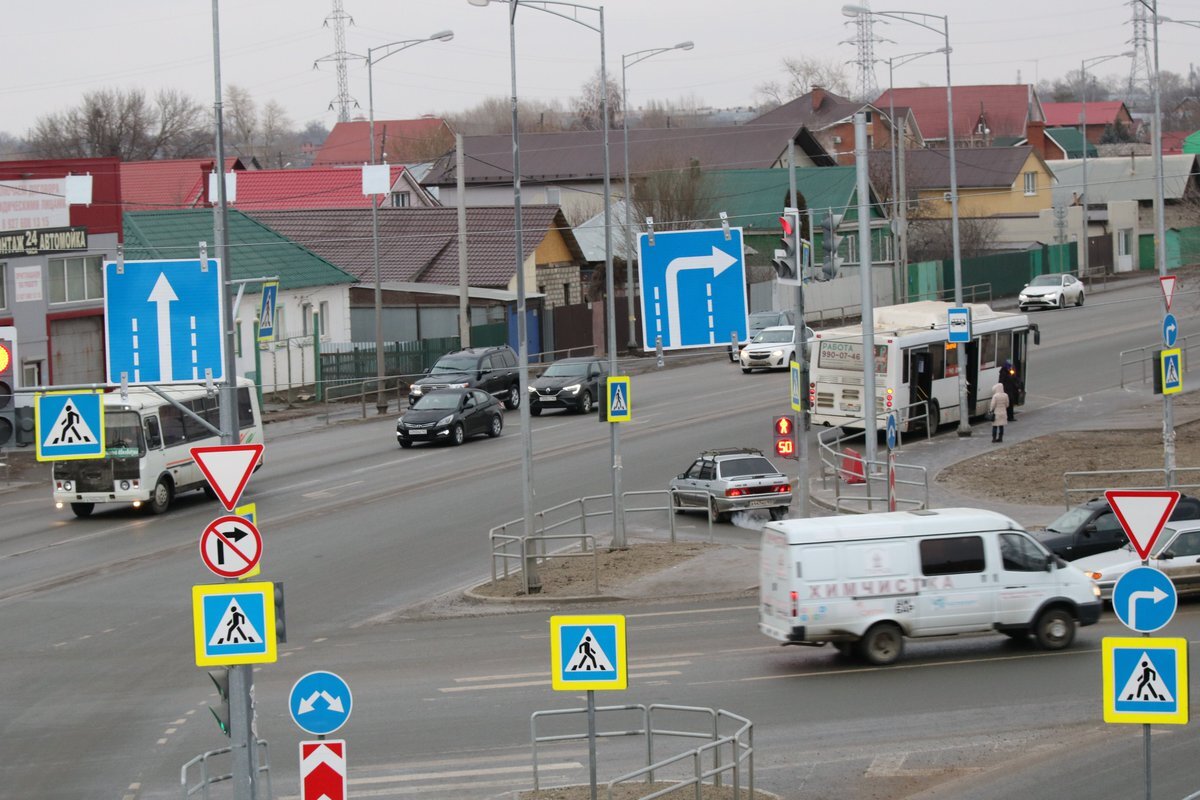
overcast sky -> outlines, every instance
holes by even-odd
[[[181,90],[211,106],[214,86],[211,2],[204,0],[121,0],[114,4],[87,0],[5,3],[5,78],[0,81],[0,130],[23,136],[40,115],[72,107],[87,90],[110,87]],[[855,34],[837,0],[607,0],[605,14],[609,74],[620,82],[622,54],[694,40],[695,50],[663,54],[629,69],[630,104],[636,108],[647,100],[692,97],[706,106],[727,107],[752,104],[756,85],[783,77],[782,59],[805,56],[853,61],[856,48],[843,42]],[[346,33],[347,51],[364,55],[369,47],[453,29],[454,41],[424,43],[375,65],[375,118],[402,118],[465,109],[488,97],[510,96],[507,5],[478,8],[463,0],[344,0],[345,12],[355,20]],[[1079,67],[1080,60],[1129,50],[1131,7],[1120,0],[1006,0],[997,3],[978,0],[874,0],[871,7],[949,14],[954,83],[1009,83],[1058,77]],[[322,26],[333,5],[332,0],[244,0],[221,3],[221,65],[223,84],[246,87],[260,104],[272,98],[283,105],[297,127],[315,119],[331,127],[338,115],[328,107],[338,94],[334,64],[312,65],[335,50],[333,29]],[[518,84],[521,97],[570,99],[599,66],[599,36],[581,26],[526,7],[517,14]],[[1160,35],[1161,67],[1186,74],[1190,61],[1200,61],[1200,29],[1164,23]],[[941,47],[941,37],[911,24],[876,25],[878,58]],[[944,84],[944,60],[933,56],[896,70],[896,85]],[[367,69],[359,58],[349,65],[350,92],[365,119],[368,102]],[[1177,19],[1200,19],[1200,0],[1159,0],[1160,14]],[[1095,67],[1097,74],[1129,76],[1129,60],[1120,59]],[[886,63],[875,73],[881,89],[888,85]],[[853,85],[856,72],[850,63],[846,71]],[[592,12],[580,12],[591,23],[598,17]]]

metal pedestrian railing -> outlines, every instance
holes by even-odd
[[[1178,467],[1173,470],[1174,479],[1168,488],[1166,468],[1096,471],[1074,471],[1064,473],[1064,500],[1066,508],[1102,496],[1107,489],[1160,490],[1166,488],[1183,490],[1200,488],[1200,467]]]
[[[1153,344],[1121,351],[1119,355],[1120,387],[1125,388],[1127,381],[1145,383],[1153,378],[1154,364],[1154,353],[1165,348],[1160,344]],[[1182,350],[1181,371],[1186,372],[1187,368],[1190,345],[1190,340],[1199,336],[1194,334],[1179,336],[1176,346]],[[1136,376],[1127,378],[1131,373]]]
[[[615,786],[645,782],[647,791],[639,796],[639,800],[649,800],[685,791],[700,800],[706,782],[718,787],[728,784],[735,800],[754,797],[753,724],[749,719],[722,709],[662,704],[594,707],[597,722],[636,712],[638,727],[596,729],[596,740],[641,737],[645,754],[645,765],[607,780],[607,798],[613,799]],[[534,712],[530,719],[534,792],[540,790],[539,746],[588,740],[587,731],[549,734],[544,729],[549,720],[587,715],[587,707]],[[663,739],[702,740],[700,745],[657,760],[655,754]],[[665,788],[653,788],[659,783],[670,783]],[[544,724],[539,735],[539,722]]]
[[[180,777],[183,800],[187,800],[197,794],[204,800],[210,800],[210,786],[233,779],[231,771],[213,774],[210,762],[218,756],[230,755],[233,747],[225,747],[203,753],[187,762],[181,768]],[[270,768],[267,740],[258,739],[256,749],[259,756],[259,764],[257,770],[260,777],[257,783],[256,800],[271,800],[272,794],[270,779]],[[194,766],[198,773],[196,783],[189,783],[189,772]]]
[[[866,431],[848,431],[838,427],[819,432],[820,474],[823,488],[829,489],[832,481],[835,513],[855,513],[863,511],[888,510],[888,466],[886,458],[868,461],[863,453],[849,448],[849,444],[858,441],[865,442]],[[928,468],[921,466],[897,462],[894,466],[897,510],[930,508],[930,497]],[[848,490],[850,485],[861,485],[861,489]],[[932,434],[927,430],[927,438]]]

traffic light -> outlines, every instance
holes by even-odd
[[[10,447],[16,444],[17,423],[15,401],[16,377],[16,340],[11,334],[7,336],[0,336],[0,448]]]
[[[230,721],[231,715],[229,685],[230,675],[228,667],[214,672],[207,672],[218,693],[219,702],[217,708],[209,707],[221,730],[227,737],[231,735]]]
[[[793,417],[786,415],[774,417],[773,423],[775,444],[774,449],[776,455],[783,458],[793,459],[797,458],[795,428]]]
[[[779,217],[783,235],[781,241],[783,248],[774,250],[774,256],[772,263],[779,279],[787,281],[798,281],[802,276],[803,265],[802,254],[802,245],[799,210],[792,208],[785,208],[783,215]]]
[[[836,231],[843,218],[844,214],[836,214],[829,210],[821,223],[823,256],[822,275],[825,280],[830,280],[838,275],[842,261],[838,254],[842,238]]]

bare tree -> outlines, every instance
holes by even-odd
[[[601,130],[603,126],[603,118],[601,110],[602,101],[605,97],[605,93],[601,86],[601,75],[598,69],[594,76],[581,87],[581,95],[572,101],[572,107],[575,114],[575,127],[584,130]],[[610,128],[618,127],[617,121],[622,117],[622,94],[619,85],[609,77],[607,84],[607,115]]]
[[[230,85],[226,88],[223,100],[223,118],[227,146],[240,157],[248,159],[256,155],[256,142],[259,132],[258,110],[255,101],[247,90],[235,85]]]
[[[511,131],[511,99],[506,97],[492,97],[485,99],[475,106],[459,112],[444,112],[440,116],[448,121],[455,130],[465,135],[481,135],[507,133]],[[569,116],[557,101],[549,102],[521,99],[518,103],[518,122],[521,132],[559,131],[564,129],[564,123]]]
[[[832,59],[823,59],[816,57],[801,57],[797,58],[784,58],[783,63],[785,76],[783,81],[766,81],[755,88],[758,105],[777,106],[810,92],[814,86],[819,86],[837,94],[848,94],[850,89],[849,79],[844,65]]]
[[[28,137],[31,153],[36,158],[59,158],[115,156],[129,161],[191,156],[201,152],[199,132],[205,124],[205,113],[196,102],[177,92],[162,91],[151,104],[142,90],[101,89],[85,94],[79,106],[66,111],[39,117]]]
[[[294,147],[294,135],[292,131],[292,123],[282,106],[277,102],[271,99],[264,107],[260,122],[261,128],[262,155],[268,160],[273,155],[282,161],[282,152],[285,147]]]
[[[953,257],[952,238],[952,219],[934,216],[934,203],[939,201],[922,200],[915,209],[909,211],[908,224],[908,253],[910,262],[914,262],[949,259]],[[997,239],[998,223],[993,217],[960,217],[959,224],[960,250],[962,257],[973,257],[994,252],[991,248]]]
[[[28,157],[28,145],[23,139],[4,132],[0,132],[0,161],[15,160],[19,160]]]

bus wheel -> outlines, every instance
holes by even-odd
[[[893,623],[881,622],[871,627],[857,643],[857,648],[860,656],[873,665],[880,666],[892,664],[900,658],[903,652],[903,635],[899,627]]]
[[[172,491],[171,486],[168,480],[164,478],[160,478],[156,485],[146,506],[151,514],[163,514],[168,508],[172,499]]]
[[[73,514],[79,518],[85,518],[90,516],[94,510],[95,504],[91,503],[76,502],[70,504]]]
[[[927,405],[927,418],[926,423],[929,434],[935,434],[940,425],[940,407],[937,401],[930,399]]]

